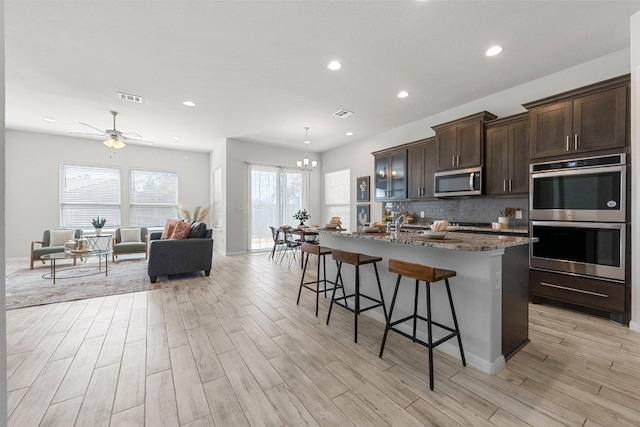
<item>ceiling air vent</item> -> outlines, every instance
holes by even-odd
[[[142,103],[143,101],[141,96],[123,93],[118,91],[118,95],[119,99],[132,102],[138,103]]]
[[[341,118],[346,118],[354,114],[352,111],[342,109],[332,114],[335,116]]]

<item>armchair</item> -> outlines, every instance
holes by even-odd
[[[34,261],[41,260],[44,265],[45,261],[39,258],[43,255],[52,253],[63,252],[64,250],[64,242],[54,241],[52,243],[51,234],[51,230],[45,230],[43,233],[43,237],[41,241],[32,241],[30,245],[30,269],[34,269]],[[82,235],[82,229],[76,229],[73,233],[73,238],[80,238]],[[54,230],[55,232],[59,232],[61,230]],[[36,245],[40,245],[40,247],[36,247]],[[70,232],[71,230],[65,230]]]
[[[138,241],[132,241],[135,239],[123,239],[123,234],[120,228],[116,229],[115,237],[112,241],[112,262],[114,262],[118,256],[123,254],[144,253],[145,255],[145,259],[148,259],[148,244],[149,240],[148,229],[145,227],[141,227],[139,236],[136,236]]]

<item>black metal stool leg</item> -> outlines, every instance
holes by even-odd
[[[433,390],[434,388],[434,383],[433,360],[433,350],[432,327],[431,299],[430,296],[430,282],[426,282],[427,300],[427,309],[428,341],[429,367],[429,373],[430,389]]]
[[[360,310],[360,284],[359,265],[356,265],[355,268],[356,272],[355,283],[355,307],[354,316],[355,320],[354,325],[354,342],[357,343],[358,333],[358,317]]]
[[[415,291],[414,306],[413,327],[413,342],[416,342],[417,322],[418,299],[419,295],[419,280],[415,279]]]
[[[317,318],[318,315],[319,296],[320,290],[320,258],[319,260],[320,255],[318,255],[317,263],[317,267],[316,288],[316,309],[315,314]],[[326,280],[324,284],[326,290]],[[307,256],[307,262],[308,260],[308,254]]]
[[[453,319],[458,342],[463,366],[466,366],[466,362],[465,358],[458,324],[451,293],[448,279],[445,279],[445,282],[448,296],[452,314]]]
[[[386,323],[385,330],[383,338],[379,355],[380,359],[382,357],[388,333],[391,327],[390,324],[392,321],[392,315],[400,283],[402,276],[398,275],[396,283],[388,317]]]
[[[327,293],[327,285],[326,262],[326,256],[322,256],[323,268],[324,286],[324,296],[326,299]]]
[[[387,317],[387,313],[383,295],[380,281],[376,263],[373,263],[375,273],[378,287],[380,295],[380,299],[382,304],[383,311],[385,318],[386,321]]]
[[[303,270],[300,284],[299,291],[297,299],[297,305],[299,305],[299,303],[301,295],[301,291],[303,287],[304,280],[307,266],[309,258],[309,253],[307,253],[307,255]]]
[[[327,318],[326,323],[328,326],[330,318],[334,300],[335,299],[336,289],[339,287],[338,282],[340,279],[340,286],[343,290],[343,295],[344,293],[344,288],[341,276],[341,271],[340,273],[342,263],[337,261],[336,260],[337,270],[337,274],[334,286],[330,303],[330,307],[329,309]],[[346,304],[346,299],[345,302]]]

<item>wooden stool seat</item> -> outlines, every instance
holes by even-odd
[[[326,271],[326,256],[332,254],[333,249],[328,247],[324,247],[316,243],[309,243],[303,242],[301,246],[301,254],[304,264],[297,301],[297,306],[299,304],[302,288],[306,288],[316,293],[316,308],[315,312],[316,318],[318,314],[319,298],[319,294],[323,292],[326,299],[327,292],[334,289],[336,283],[327,280]],[[316,280],[305,282],[305,276],[309,259],[309,255],[318,255],[316,276]],[[323,279],[320,278],[320,268],[321,260],[323,265]],[[327,283],[334,285],[332,288],[327,288]],[[320,289],[320,283],[323,283],[323,290]],[[316,287],[311,287],[314,283]]]
[[[356,266],[379,262],[382,261],[382,257],[371,256],[363,254],[357,253],[338,250],[333,250],[333,259],[337,261]]]
[[[394,259],[389,259],[389,271],[396,274],[418,280],[433,283],[456,276],[456,272],[452,270],[443,269],[417,264],[407,262]]]
[[[430,389],[433,390],[434,386],[433,361],[433,349],[444,342],[456,337],[458,342],[463,366],[467,366],[463,349],[460,332],[450,289],[449,278],[456,276],[456,272],[451,270],[435,268],[435,267],[411,263],[394,259],[389,259],[389,271],[398,274],[391,305],[380,350],[379,357],[382,357],[388,333],[391,330],[410,339],[414,342],[422,345],[428,348]],[[444,325],[433,320],[431,312],[431,283],[442,281],[445,282],[449,303],[454,324],[454,328]],[[392,322],[392,316],[399,287],[403,276],[415,279],[415,289],[414,314]],[[427,318],[418,315],[419,284],[421,280],[426,284],[426,298]],[[416,338],[417,320],[427,321],[427,343]],[[436,326],[451,333],[434,342],[432,332],[432,326]],[[394,327],[409,320],[413,320],[413,331],[412,335]]]
[[[357,343],[358,331],[358,315],[362,312],[382,306],[385,318],[387,318],[387,313],[382,291],[376,263],[382,261],[382,257],[371,256],[354,252],[350,252],[334,249],[332,254],[337,266],[337,275],[334,284],[333,292],[326,323],[328,325],[334,303],[354,313],[354,342]],[[376,299],[364,294],[360,294],[360,265],[373,264],[379,292],[380,299]],[[343,262],[355,266],[355,288],[354,293],[348,295],[345,293],[341,270]],[[375,304],[362,308],[360,304],[361,297]],[[348,298],[354,298],[354,308],[349,307],[348,302]],[[342,291],[343,296],[336,298],[336,291],[339,287]]]

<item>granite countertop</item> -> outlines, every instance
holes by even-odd
[[[461,232],[467,231],[488,233],[495,234],[521,234],[526,235],[530,232],[527,227],[517,227],[502,229],[497,230],[490,227],[466,226],[452,226],[456,229],[450,231],[457,232]],[[407,224],[402,226],[403,229],[415,230],[419,230],[430,229],[428,225],[419,225]]]
[[[353,238],[405,244],[461,251],[489,251],[503,249],[516,246],[527,245],[531,242],[536,242],[538,238],[531,238],[527,237],[483,234],[475,234],[459,232],[449,232],[443,240],[429,238],[417,232],[401,232],[399,238],[395,239],[395,233],[350,233],[346,232],[338,233],[334,232],[330,234],[349,238]],[[322,235],[327,232],[319,231]]]

